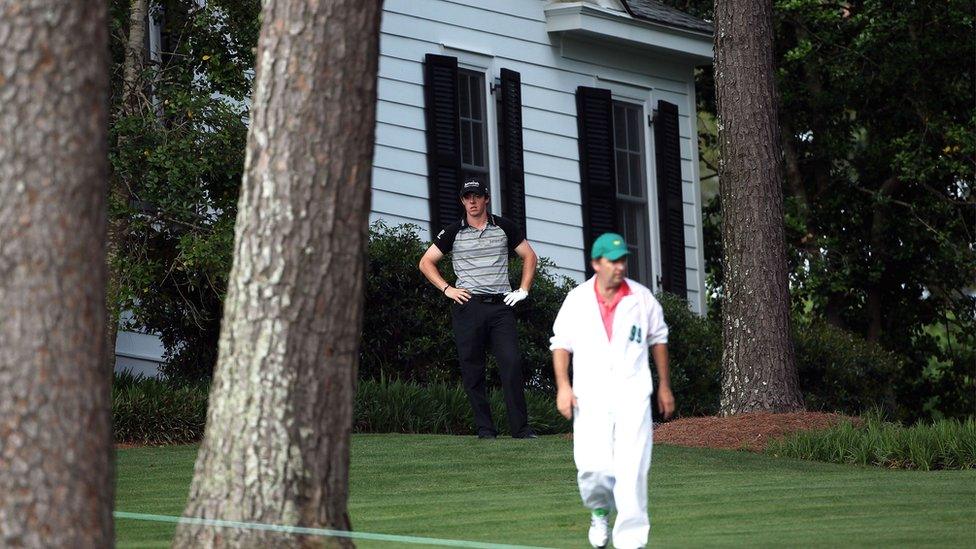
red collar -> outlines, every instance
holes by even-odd
[[[599,290],[598,282],[594,279],[594,287],[598,302],[602,307],[606,307],[612,309],[616,306],[623,297],[631,294],[632,293],[625,278],[621,283],[615,295],[609,304],[605,301]]]

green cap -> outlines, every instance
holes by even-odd
[[[615,261],[629,253],[626,242],[621,235],[614,233],[604,233],[595,240],[592,246],[591,253],[591,258],[596,259],[604,257],[611,261]]]

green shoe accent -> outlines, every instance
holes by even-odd
[[[606,517],[609,513],[610,512],[606,509],[598,508],[599,509],[595,509],[591,512],[593,516],[602,517]]]

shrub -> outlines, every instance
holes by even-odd
[[[420,239],[416,225],[387,226],[380,221],[371,225],[365,311],[360,371],[361,379],[377,380],[383,377],[421,383],[459,383],[460,377],[451,325],[449,303],[421,274],[416,265],[428,244]],[[799,325],[795,332],[798,372],[807,407],[855,415],[878,405],[889,411],[894,409],[892,382],[901,364],[896,356],[843,331],[821,323]],[[710,415],[718,412],[721,384],[722,327],[715,318],[705,318],[692,313],[685,302],[672,294],[659,295],[670,330],[669,345],[672,384],[679,416]],[[530,297],[516,308],[524,377],[529,390],[553,391],[551,360],[548,345],[552,324],[564,297],[576,282],[554,275],[553,263],[542,259]],[[522,263],[516,258],[509,263],[513,285],[517,285]],[[447,279],[454,279],[449,260],[438,265]],[[488,367],[488,383],[497,387],[497,369]]]
[[[919,424],[909,427],[883,421],[878,414],[873,414],[860,426],[846,422],[824,431],[796,433],[782,440],[770,442],[765,451],[769,455],[827,462],[878,466],[892,468],[929,470],[940,469],[967,469],[976,468],[976,422],[971,418],[961,421],[956,419],[940,420],[930,424]]]
[[[421,383],[459,383],[460,375],[451,323],[450,301],[429,284],[416,266],[429,245],[420,238],[417,227],[409,224],[390,227],[381,221],[371,224],[368,250],[369,264],[366,283],[364,322],[360,361],[360,379],[377,380],[383,377]],[[568,279],[558,279],[552,272],[552,262],[541,260],[529,298],[517,306],[516,313],[523,363],[523,377],[528,388],[547,391],[553,389],[548,341],[555,316],[570,286]],[[518,285],[522,263],[517,258],[509,262],[514,287]],[[451,261],[445,259],[438,264],[442,274],[449,280],[454,279]],[[490,384],[495,384],[497,375],[495,368],[488,368]]]
[[[112,391],[113,429],[115,442],[153,445],[191,443],[200,440],[203,435],[206,419],[209,384],[201,382],[181,382],[139,377],[126,372],[115,375]]]
[[[354,418],[354,431],[362,433],[384,433],[475,434],[472,412],[466,395],[460,385],[444,383],[421,385],[412,382],[382,378],[378,380],[362,380],[357,389]],[[539,434],[565,433],[571,431],[571,423],[558,414],[553,396],[535,391],[526,391],[526,397],[530,426]],[[494,420],[501,434],[510,434],[506,419],[503,395],[500,390],[492,390],[489,395]]]
[[[529,298],[516,306],[516,318],[518,323],[519,345],[523,362],[523,376],[529,389],[551,393],[555,390],[551,354],[549,347],[553,324],[567,294],[576,284],[575,280],[553,274],[555,264],[547,258],[540,258]],[[522,261],[518,258],[510,262],[510,276],[514,287],[518,287],[520,280]]]
[[[676,415],[680,417],[712,415],[718,413],[721,385],[721,361],[722,351],[721,326],[713,319],[697,315],[690,310],[686,302],[674,294],[664,293],[657,296],[664,311],[665,320],[669,328],[669,349],[671,382],[676,402]],[[656,373],[652,359],[649,367]]]
[[[426,249],[417,232],[418,228],[412,225],[387,226],[380,220],[370,226],[365,297],[364,322],[362,334],[359,374],[361,379],[378,379],[383,376],[413,381],[437,383],[458,379],[448,300],[429,284],[417,268],[418,261]],[[449,261],[442,261],[439,267],[446,278],[453,279],[453,272]]]
[[[896,355],[841,329],[819,322],[798,325],[794,332],[799,380],[801,389],[807,409],[837,412],[855,416],[873,408],[880,408],[887,413],[896,413],[894,385],[898,373],[903,367],[903,361]]]
[[[794,339],[800,388],[807,409],[839,412],[849,415],[858,415],[872,408],[879,408],[888,413],[896,413],[894,384],[903,363],[899,357],[854,335],[823,323],[815,322],[798,325],[794,331]],[[721,388],[722,327],[716,318],[699,316],[691,312],[683,300],[671,294],[658,295],[670,330],[669,347],[672,386],[675,394],[678,416],[712,415],[718,412]]]
[[[202,439],[206,420],[209,385],[204,383],[179,383],[122,373],[116,375],[113,386],[113,401],[114,439],[116,443],[155,445],[192,443]],[[354,432],[377,433],[474,434],[472,412],[466,395],[459,385],[447,383],[433,383],[425,386],[400,380],[363,380],[357,387],[354,406]],[[526,399],[531,427],[539,434],[565,433],[571,431],[571,423],[558,414],[553,396],[535,391],[526,391]],[[497,389],[489,394],[494,419],[502,434],[508,434],[503,395]]]
[[[417,263],[428,245],[420,239],[417,227],[410,225],[388,226],[379,220],[371,226],[360,378],[377,380],[383,377],[421,383],[459,383],[460,375],[451,325],[449,304],[417,269]],[[680,415],[711,414],[717,412],[720,376],[721,334],[717,323],[696,315],[676,296],[665,295],[660,297],[671,332],[669,348],[672,362],[672,379]],[[566,295],[576,283],[570,279],[555,275],[553,262],[541,258],[530,297],[515,308],[527,389],[549,392],[554,390],[549,345],[553,321]],[[515,257],[510,263],[510,276],[513,286],[517,286],[521,272],[521,260]],[[450,262],[444,259],[438,266],[449,281],[454,277]],[[488,383],[497,386],[497,371],[489,359]]]

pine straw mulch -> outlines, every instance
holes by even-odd
[[[743,449],[758,452],[762,451],[768,441],[781,438],[793,433],[801,431],[824,430],[844,421],[857,419],[837,414],[817,412],[801,412],[797,413],[751,413],[728,417],[698,417],[678,419],[655,425],[654,436],[655,443],[683,446],[738,450]]]

